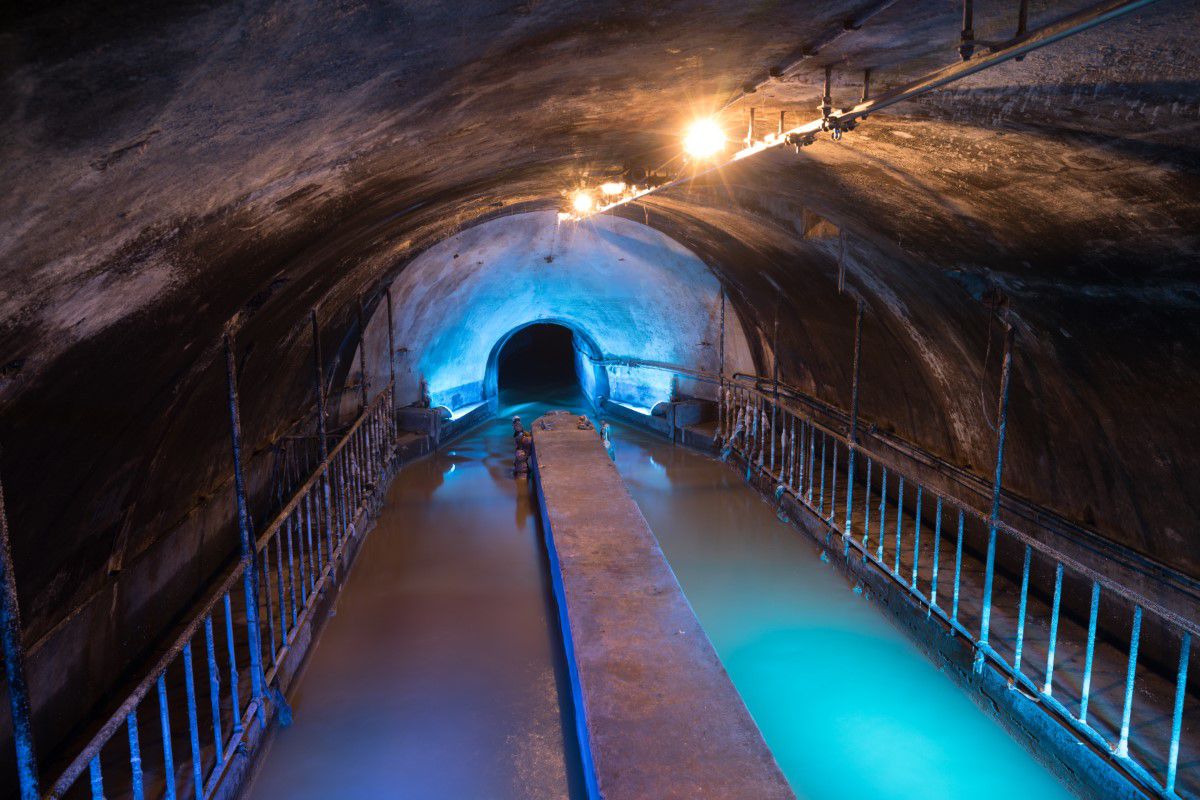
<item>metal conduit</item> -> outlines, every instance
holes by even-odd
[[[917,98],[961,79],[1009,61],[1023,59],[1028,53],[1148,6],[1158,0],[1106,0],[1098,4],[1031,32],[1016,37],[1008,42],[926,75],[908,84],[857,104],[790,129],[744,148],[722,162],[599,206],[586,216],[601,213],[714,172],[730,164],[785,144],[798,147],[812,143],[818,132],[832,130],[836,138],[872,114],[899,103]]]

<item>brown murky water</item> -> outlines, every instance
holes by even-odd
[[[303,798],[583,798],[557,621],[549,589],[539,526],[526,481],[513,479],[511,426],[503,415],[441,451],[405,467],[395,480],[376,528],[369,534],[292,700],[296,722],[278,733],[246,797],[264,800]],[[516,410],[531,419],[542,411],[532,406]]]

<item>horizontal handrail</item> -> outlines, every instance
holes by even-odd
[[[1141,593],[1120,585],[1104,574],[1017,528],[1002,519],[992,520],[987,513],[952,495],[938,495],[941,499],[978,521],[996,527],[1043,554],[1052,557],[1129,601],[1135,603],[1195,635],[1200,636],[1200,624],[1180,615]],[[806,422],[826,435],[835,439],[844,446],[869,457],[876,463],[884,464],[895,473],[912,479],[911,475],[898,459],[851,440],[847,435],[809,417]],[[750,387],[739,387],[739,390],[752,393],[769,403],[774,402],[770,392]]]
[[[967,639],[975,650],[975,670],[990,662],[1015,683],[1034,691],[1040,707],[1066,724],[1082,741],[1107,754],[1118,769],[1145,788],[1168,798],[1175,793],[1191,637],[1200,633],[1196,623],[1013,526],[954,497],[928,489],[893,458],[875,451],[777,398],[771,390],[728,382],[718,397],[717,437],[726,455],[736,452],[746,464],[747,480],[756,468],[776,484],[776,498],[788,493],[841,537],[847,558],[851,549],[927,607],[931,615]],[[1171,719],[1170,746],[1157,772],[1130,754],[1131,726],[1143,616],[1152,613],[1179,643],[1179,663],[1173,691],[1174,707],[1161,718]],[[1099,628],[1097,610],[1102,591],[1126,601],[1133,609],[1127,648],[1115,654],[1125,659],[1124,699],[1119,726],[1119,738],[1112,743],[1088,721],[1089,694]],[[1074,715],[1053,695],[1055,660],[1062,606],[1064,573],[1069,570],[1071,576],[1091,582],[1092,594],[1079,713]],[[989,641],[997,535],[1006,535],[1024,548],[1013,657],[1010,665]],[[1022,671],[1023,645],[1028,619],[1033,554],[1054,564],[1055,581],[1049,623],[1044,683],[1040,686]],[[988,542],[978,635],[967,629],[959,619],[965,524],[969,522],[986,532]],[[938,574],[945,508],[957,524],[952,603],[949,615],[938,601]],[[855,473],[856,455],[866,459],[862,527],[855,531],[854,487],[861,476]],[[902,572],[902,532],[906,513],[904,491],[907,484],[913,513],[909,523],[911,562]],[[936,502],[932,549],[921,550],[923,497],[930,512]],[[880,466],[876,540],[871,543],[871,469]],[[835,524],[842,499],[838,496],[839,454],[845,452],[844,509],[840,526]],[[930,574],[924,576],[930,594],[919,589],[922,554],[931,557]],[[894,522],[885,518],[894,502]],[[889,472],[894,481],[890,497],[887,483]],[[891,548],[892,563],[884,561]]]
[[[184,665],[193,781],[197,798],[210,797],[255,716],[262,722],[264,708],[255,696],[241,702],[238,682],[243,671],[254,666],[239,661],[236,645],[233,604],[239,581],[244,580],[246,562],[240,559],[223,571],[170,639],[170,644],[58,775],[43,798],[57,800],[73,787],[85,771],[89,771],[93,798],[104,797],[101,752],[123,726],[129,728],[130,780],[135,798],[145,797],[136,711],[154,689],[158,690],[163,741],[164,773],[166,796],[174,796],[176,779],[166,674],[181,659]],[[395,386],[391,382],[371,401],[253,543],[256,604],[267,609],[266,619],[259,612],[256,631],[239,621],[248,638],[261,638],[263,625],[269,626],[271,666],[261,673],[268,684],[273,680],[299,629],[299,622],[308,619],[343,553],[355,515],[385,473],[394,450],[395,422],[392,407]],[[214,736],[200,732],[191,645],[203,628]],[[222,605],[225,613],[224,625],[228,657],[228,693],[221,693],[223,667],[218,667],[213,624]],[[279,598],[279,639],[277,643],[268,569],[272,543],[278,555],[275,565]],[[216,756],[206,781],[200,737],[212,742]],[[284,607],[284,546],[281,535],[285,530],[291,625]],[[302,507],[307,509],[308,552],[299,527],[298,516]],[[227,740],[221,710],[228,699],[233,714]],[[322,553],[322,534],[330,546]],[[256,581],[261,567],[265,580]],[[299,554],[299,573],[294,556]],[[288,527],[295,520],[295,531]]]

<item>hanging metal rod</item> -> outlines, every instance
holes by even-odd
[[[785,66],[771,69],[767,77],[757,81],[751,81],[735,94],[720,108],[722,112],[747,96],[773,81],[782,79],[795,71],[825,48],[831,45],[847,34],[858,30],[870,19],[894,5],[899,0],[882,0],[837,24],[815,40],[789,55]]]
[[[1031,52],[1153,4],[1156,0],[1106,0],[1089,8],[979,53],[968,60],[950,65],[876,97],[833,113],[828,119],[818,118],[784,132],[782,136],[773,134],[736,152],[726,160],[677,178],[671,181],[624,196],[577,218],[583,218],[607,211],[669,188],[677,186],[763,151],[787,144],[799,147],[812,143],[819,132],[829,130],[839,132],[849,130],[872,114],[899,103],[917,98],[957,81],[1011,60],[1018,59]]]

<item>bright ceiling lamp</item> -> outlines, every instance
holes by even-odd
[[[683,141],[683,146],[686,153],[695,159],[706,159],[715,156],[724,149],[726,142],[725,132],[713,118],[702,118],[692,122],[686,130]]]
[[[585,215],[591,211],[594,205],[594,200],[591,194],[585,191],[579,191],[574,194],[572,201],[572,206],[575,212],[581,215]]]

